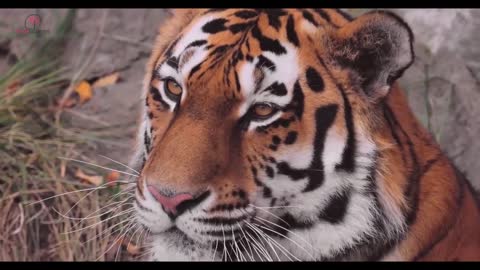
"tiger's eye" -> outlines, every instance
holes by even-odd
[[[272,115],[277,111],[275,107],[269,104],[263,103],[259,103],[261,104],[256,104],[253,109],[253,112],[256,117],[261,118],[266,118]]]
[[[182,89],[180,85],[178,83],[171,79],[167,79],[164,83],[165,90],[169,93],[175,96],[180,96],[182,93]]]

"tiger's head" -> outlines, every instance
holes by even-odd
[[[374,137],[380,105],[394,82],[413,61],[412,34],[407,25],[395,15],[385,12],[371,12],[354,19],[337,10],[309,9],[302,10],[276,9],[263,10],[246,9],[198,10],[179,10],[162,26],[147,69],[144,91],[144,107],[139,134],[139,146],[135,161],[141,172],[137,185],[135,205],[138,221],[151,231],[153,260],[183,260],[236,259],[269,256],[269,247],[282,246],[284,256],[288,257],[288,252],[298,259],[332,259],[364,235],[373,235],[376,225],[385,227],[385,235],[401,230],[403,221],[378,215],[378,198],[372,186],[380,142]],[[317,237],[301,236],[303,231],[316,229]]]

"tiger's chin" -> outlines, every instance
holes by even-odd
[[[238,241],[243,241],[240,237],[236,239],[231,236],[225,235],[220,238],[215,237],[211,238],[199,237],[191,237],[181,230],[176,227],[174,227],[164,232],[153,234],[150,240],[150,255],[148,259],[154,261],[233,261],[246,260],[246,258],[239,254],[245,251],[238,245]]]
[[[153,234],[150,240],[150,254],[148,259],[152,261],[212,261],[219,260],[210,245],[199,242],[192,239],[183,232],[177,228],[174,227],[164,232]]]

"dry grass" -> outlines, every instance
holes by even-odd
[[[95,160],[88,160],[84,153],[91,146],[93,141],[107,135],[103,129],[91,132],[75,130],[71,124],[64,121],[56,122],[55,115],[58,110],[57,101],[69,82],[56,62],[52,60],[61,50],[63,37],[67,34],[73,20],[74,12],[69,12],[54,35],[39,41],[38,50],[33,50],[31,54],[24,59],[20,59],[8,72],[0,77],[0,253],[0,261],[67,261],[124,260],[132,258],[125,250],[124,241],[119,241],[121,234],[130,235],[134,232],[135,242],[143,235],[143,231],[133,226],[128,204],[131,198],[125,190],[132,187],[124,176],[108,185],[97,186],[80,181],[73,174],[81,167],[86,174],[105,176],[105,170],[59,158],[62,157],[73,158],[95,163]]]

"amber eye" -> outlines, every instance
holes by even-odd
[[[168,78],[164,80],[164,88],[167,95],[171,98],[175,100],[176,100],[180,97],[182,93],[182,89],[181,87],[177,82],[170,78]]]
[[[254,116],[255,117],[259,119],[265,119],[271,116],[277,112],[278,110],[279,109],[275,106],[271,104],[265,103],[258,103],[253,106],[253,108],[252,112]]]

